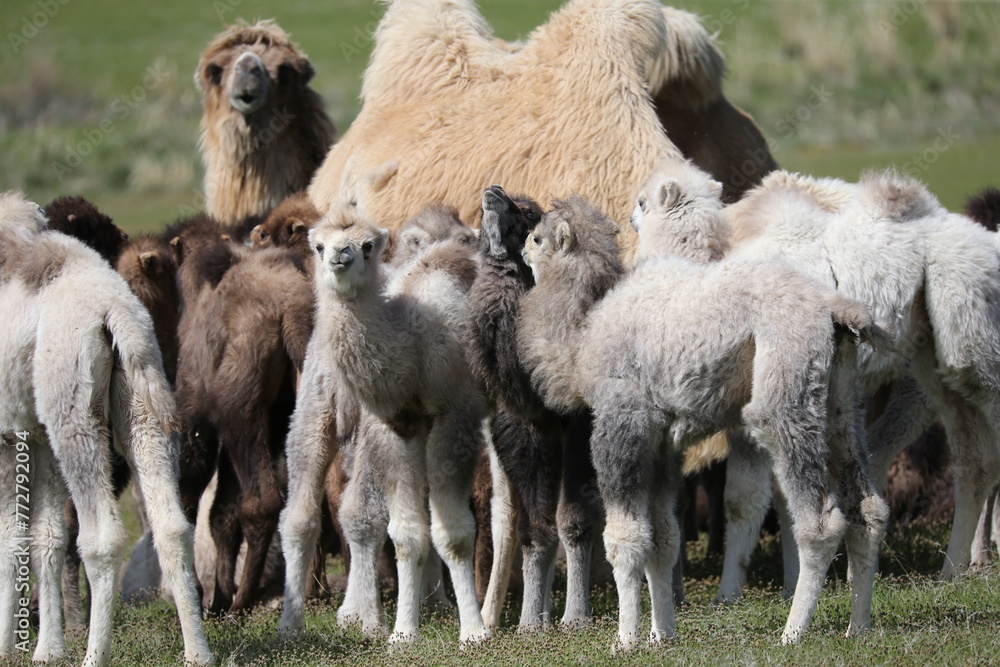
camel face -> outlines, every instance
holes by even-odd
[[[318,278],[336,293],[352,300],[364,285],[376,283],[380,255],[388,238],[388,231],[377,228],[356,218],[348,213],[344,212],[326,219],[309,234],[310,243],[317,255]]]
[[[536,283],[540,281],[545,267],[549,262],[553,255],[562,250],[569,250],[572,246],[573,235],[568,223],[564,220],[554,220],[551,213],[543,217],[542,222],[532,230],[526,241],[521,255],[531,269]]]
[[[302,193],[291,196],[271,212],[265,221],[252,230],[250,236],[250,244],[253,248],[282,247],[301,249],[307,248],[309,244],[308,233],[321,217],[306,196]]]
[[[414,257],[433,243],[444,241],[455,241],[462,245],[472,246],[477,240],[476,232],[462,222],[455,208],[441,204],[431,204],[405,222],[399,231],[395,247],[390,248],[393,265],[400,266]]]
[[[195,83],[205,96],[204,101],[206,111],[251,123],[254,118],[259,118],[265,122],[273,122],[272,112],[280,112],[288,98],[307,84],[315,72],[308,60],[276,25],[266,21],[251,25],[240,23],[233,26],[210,44],[203,54],[195,75]]]
[[[512,198],[506,194],[500,186],[494,185],[484,191],[482,202],[482,232],[492,256],[498,259],[504,259],[510,256],[518,257],[531,228],[538,224],[542,216],[541,208],[534,201],[521,197]]]

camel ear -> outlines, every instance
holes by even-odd
[[[555,231],[555,240],[557,248],[564,251],[572,250],[575,245],[575,236],[567,221],[561,221],[558,225]]]
[[[659,191],[659,201],[662,208],[669,208],[676,204],[679,200],[681,195],[681,190],[678,181],[672,178],[669,178],[661,184]]]
[[[182,257],[183,253],[182,248],[183,246],[181,238],[178,236],[172,239],[169,243],[171,247],[175,260],[178,265],[182,263]]]
[[[72,214],[72,213],[67,216],[67,222],[72,222],[77,218],[76,214]]]
[[[723,191],[724,187],[722,183],[713,179],[714,180],[710,180],[710,187],[713,197],[721,198]]]
[[[156,253],[152,251],[149,251],[139,254],[139,260],[143,273],[148,274],[152,273],[155,269],[158,260]]]
[[[382,253],[385,248],[389,238],[390,232],[388,229],[379,229],[376,246],[372,254],[377,257],[381,256]]]
[[[290,230],[290,236],[294,236],[305,231],[307,231],[307,227],[304,222],[297,220],[292,223]]]

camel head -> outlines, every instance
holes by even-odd
[[[542,217],[542,210],[536,202],[524,196],[517,195],[510,197],[498,184],[484,190],[482,201],[482,217],[481,234],[485,240],[484,250],[491,256],[497,259],[515,258],[519,257],[530,230],[539,223]]]
[[[21,191],[10,191],[0,194],[0,231],[15,231],[24,234],[33,234],[44,230],[47,226],[47,218],[43,209],[37,204],[26,199]]]
[[[639,257],[678,254],[698,263],[719,260],[729,248],[729,228],[722,211],[722,185],[700,170],[674,164],[669,169],[670,176],[656,171],[640,191],[629,222],[639,235]]]
[[[94,249],[112,264],[116,261],[128,239],[127,233],[113,223],[112,219],[98,210],[94,204],[79,196],[61,196],[46,205],[44,210],[48,219],[49,228],[75,237]]]
[[[309,241],[316,254],[316,272],[318,284],[324,285],[342,298],[353,300],[364,287],[378,284],[380,277],[380,257],[388,238],[388,230],[378,228],[360,218],[352,207],[343,207],[331,211],[309,234]]]
[[[463,223],[454,207],[436,203],[427,206],[401,226],[394,247],[390,248],[393,265],[400,266],[435,242],[455,241],[463,245],[473,245],[477,239],[476,232]]]
[[[281,120],[278,116],[291,106],[294,97],[300,95],[314,75],[314,69],[306,56],[271,19],[251,24],[239,20],[210,43],[202,55],[195,73],[195,84],[204,96],[205,115],[217,121],[222,118],[248,126],[256,122],[265,126],[269,123],[287,123],[290,119]]]
[[[564,200],[554,200],[552,209],[543,215],[541,221],[530,233],[522,251],[522,256],[531,269],[537,284],[552,266],[558,265],[570,274],[591,274],[593,268],[602,273],[609,271],[616,274],[621,273],[617,241],[619,229],[615,223],[580,197],[574,196]]]
[[[284,247],[301,249],[309,246],[308,232],[317,223],[321,216],[303,191],[289,197],[270,213],[265,221],[252,229],[250,236],[250,244],[253,248]]]

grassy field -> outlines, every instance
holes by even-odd
[[[595,622],[585,630],[569,631],[556,628],[539,635],[522,635],[515,630],[519,612],[516,599],[506,607],[502,629],[486,644],[459,650],[457,614],[452,610],[428,611],[423,615],[420,641],[407,649],[390,649],[383,638],[365,638],[355,629],[338,629],[335,614],[341,596],[309,604],[304,636],[289,640],[277,638],[278,610],[260,609],[238,617],[207,620],[208,641],[223,665],[326,665],[471,665],[714,664],[735,665],[982,665],[995,664],[1000,645],[1000,571],[990,567],[951,583],[934,582],[949,524],[916,524],[892,529],[882,545],[882,574],[876,582],[872,632],[859,639],[844,639],[850,604],[843,557],[836,561],[809,634],[800,646],[782,647],[778,641],[790,604],[780,599],[780,545],[775,537],[763,537],[755,555],[747,595],[739,604],[723,609],[709,604],[718,582],[719,559],[701,557],[705,541],[688,543],[692,561],[685,580],[688,603],[677,612],[678,637],[659,646],[611,659],[610,649],[616,633],[616,597],[610,585],[592,591]],[[177,665],[183,649],[174,607],[163,601],[142,607],[118,607],[111,664]],[[78,664],[85,651],[85,637],[76,635],[70,638],[70,664]],[[558,615],[564,606],[565,574],[557,572],[554,610]],[[394,614],[393,591],[384,589],[383,599],[390,624]],[[30,665],[25,655],[15,665]]]
[[[275,17],[310,56],[317,70],[315,83],[340,131],[346,130],[359,109],[360,80],[381,6],[371,0],[297,0],[280,4],[254,0],[180,1],[126,4],[107,0],[4,0],[0,9],[0,191],[19,187],[41,204],[60,194],[84,194],[131,232],[157,229],[199,200],[201,168],[196,146],[201,103],[190,79],[201,49],[222,26],[236,18]],[[699,13],[717,38],[729,64],[727,96],[754,115],[783,167],[808,173],[854,179],[865,169],[893,165],[922,177],[947,206],[957,209],[969,194],[1000,181],[1000,5],[992,1],[678,0],[677,5]],[[696,555],[686,583],[691,604],[678,612],[678,640],[616,661],[624,664],[671,663],[871,665],[995,664],[1000,651],[1000,571],[989,569],[948,584],[934,583],[947,539],[947,525],[895,526],[883,548],[883,575],[876,587],[874,631],[859,641],[844,640],[850,599],[840,558],[821,602],[812,632],[800,647],[782,648],[777,641],[789,606],[778,595],[780,552],[773,539],[761,542],[747,600],[727,610],[709,606],[722,564]],[[310,607],[306,636],[290,643],[276,639],[277,611],[263,609],[242,617],[208,621],[209,642],[228,664],[536,664],[599,664],[607,662],[617,620],[613,590],[595,591],[596,622],[586,631],[526,636],[516,634],[517,605],[510,606],[499,635],[483,646],[457,650],[458,622],[453,612],[428,614],[418,645],[389,655],[386,643],[336,628],[337,599]],[[176,664],[183,648],[173,607],[163,602],[146,607],[118,609],[113,659],[114,664]],[[558,0],[487,0],[479,4],[501,38],[522,38],[560,4]],[[70,662],[78,664],[84,653],[84,637],[73,637]],[[386,590],[387,612],[392,619],[392,596]]]
[[[360,80],[381,6],[372,0],[299,0],[278,5],[256,0],[177,0],[167,3],[120,3],[109,0],[13,0],[0,5],[0,64],[8,75],[0,79],[0,190],[20,188],[42,203],[60,194],[83,194],[98,203],[129,231],[157,229],[200,201],[201,166],[196,149],[200,103],[191,78],[200,50],[221,27],[236,18],[275,17],[309,54],[317,70],[315,83],[340,131],[346,130],[359,108]],[[730,67],[726,94],[754,114],[782,166],[815,174],[856,179],[862,169],[894,164],[922,177],[948,207],[958,208],[969,194],[986,185],[1000,183],[1000,161],[992,159],[1000,145],[1000,8],[995,1],[847,2],[839,1],[692,0],[676,4],[698,13],[717,36]],[[556,0],[486,0],[480,5],[500,37],[523,38],[560,3]]]

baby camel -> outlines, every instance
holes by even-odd
[[[549,625],[552,580],[551,575],[560,536],[567,553],[567,602],[562,620],[564,624],[584,623],[589,616],[588,591],[590,561],[593,544],[600,529],[601,507],[594,489],[594,474],[589,455],[590,416],[582,410],[564,416],[547,409],[531,385],[517,352],[517,325],[520,298],[535,284],[520,252],[530,230],[541,218],[542,211],[536,202],[520,196],[511,198],[498,185],[485,189],[482,202],[481,268],[470,293],[470,317],[468,355],[474,374],[482,380],[496,409],[492,424],[493,449],[514,490],[520,507],[519,534],[522,542],[524,593],[519,627],[526,629]],[[495,562],[482,614],[488,626],[497,626],[513,555],[513,537],[505,527],[514,522],[506,502],[495,502],[494,531]]]
[[[0,311],[6,315],[0,334],[0,437],[0,475],[4,496],[0,532],[0,656],[10,656],[14,648],[17,600],[18,542],[29,536],[39,590],[40,626],[34,661],[49,661],[66,655],[60,608],[60,575],[65,556],[66,531],[62,510],[68,491],[79,513],[79,547],[92,592],[90,631],[84,665],[103,665],[109,661],[117,568],[126,537],[111,488],[110,435],[133,469],[142,492],[163,569],[171,583],[184,636],[186,660],[205,664],[214,660],[203,634],[192,562],[191,530],[182,513],[178,490],[178,441],[171,433],[176,418],[174,402],[164,374],[150,316],[120,276],[99,255],[76,240],[45,230],[46,220],[40,209],[17,193],[0,194]],[[15,483],[30,487],[31,513],[29,535],[18,535],[14,506]],[[30,462],[22,461],[20,454],[30,452]]]
[[[388,281],[380,256],[389,233],[362,220],[350,209],[333,210],[309,235],[316,254],[317,322],[310,342],[286,448],[290,483],[287,505],[281,516],[282,541],[287,564],[285,601],[280,631],[287,632],[301,629],[308,555],[316,539],[323,478],[335,451],[331,436],[349,431],[341,416],[351,413],[350,404],[361,406],[361,427],[349,451],[354,469],[341,503],[340,518],[353,555],[347,591],[338,619],[343,623],[360,620],[366,632],[383,628],[373,565],[385,533],[377,508],[388,507],[388,534],[395,544],[399,586],[398,611],[392,641],[410,641],[418,635],[420,574],[428,549],[428,534],[449,568],[459,608],[462,642],[487,638],[476,597],[473,568],[475,526],[469,503],[480,426],[487,409],[483,393],[472,377],[464,357],[463,333],[467,320],[467,293],[477,271],[472,247],[451,241],[432,245]]]
[[[619,593],[619,646],[634,649],[639,639],[641,578],[645,570],[652,597],[652,642],[675,634],[671,579],[680,539],[674,507],[676,474],[672,454],[719,430],[743,426],[771,453],[776,474],[794,514],[802,567],[794,601],[781,640],[786,643],[798,642],[809,625],[828,567],[845,536],[854,573],[854,592],[849,635],[869,628],[876,551],[889,512],[864,469],[855,388],[855,346],[845,329],[852,328],[880,344],[886,335],[873,324],[865,308],[779,264],[732,262],[701,266],[681,257],[648,257],[619,282],[615,224],[576,197],[556,204],[529,237],[524,252],[537,284],[523,299],[519,345],[535,385],[548,405],[569,408],[588,406],[593,412],[592,456],[607,517],[604,539]],[[679,193],[669,186],[660,194],[667,207]],[[671,227],[657,227],[660,233],[674,233]]]

